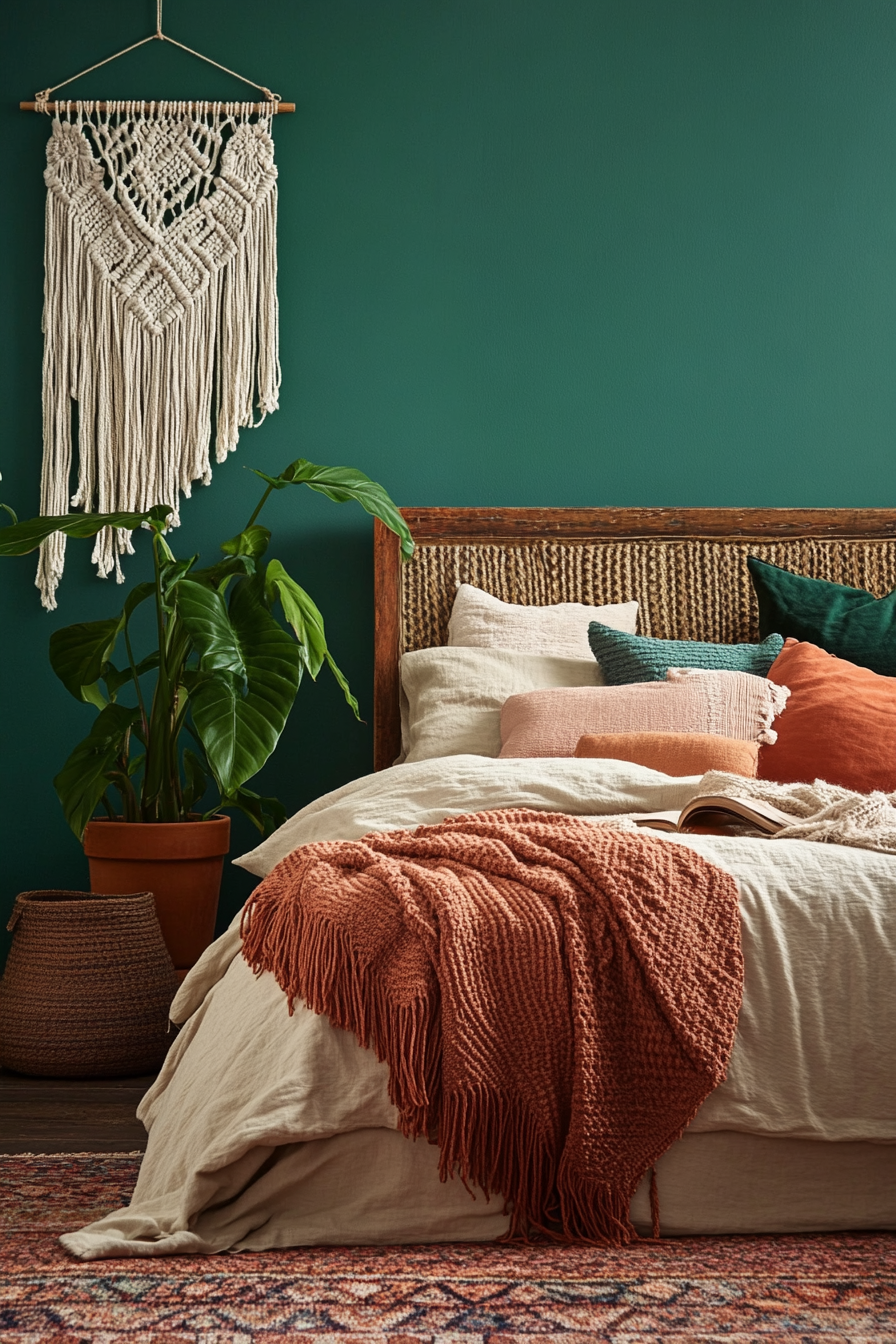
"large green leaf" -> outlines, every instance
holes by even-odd
[[[183,560],[165,559],[160,563],[160,585],[164,602],[168,605],[177,599],[174,591],[179,583],[190,571],[198,558],[198,554]]]
[[[178,611],[199,657],[199,670],[204,673],[224,671],[231,673],[242,681],[246,682],[246,667],[243,651],[232,627],[226,603],[218,592],[186,578],[178,585],[177,602]]]
[[[254,524],[247,527],[233,538],[221,545],[221,549],[227,556],[247,556],[253,559],[260,559],[266,551],[271,537],[270,531],[258,524]]]
[[[139,717],[139,710],[115,704],[109,704],[100,712],[88,736],[74,749],[53,782],[63,807],[67,822],[79,839],[108,786],[107,774],[123,750],[130,727]]]
[[[254,558],[248,555],[242,554],[227,557],[211,566],[190,572],[190,580],[217,588],[223,593],[232,578],[255,575],[256,569]]]
[[[256,572],[256,562],[265,552],[271,536],[269,530],[258,525],[252,525],[222,545],[221,549],[225,555],[224,559],[211,566],[191,572],[191,579],[216,588],[223,594],[233,577],[253,576]]]
[[[278,597],[287,621],[295,633],[302,663],[312,678],[316,678],[325,660],[327,649],[323,618],[319,610],[307,592],[289,576],[279,560],[270,560],[267,565],[265,573],[265,589],[268,602],[272,605]]]
[[[223,797],[231,796],[258,771],[274,750],[296,696],[300,678],[300,664],[298,648],[265,607],[260,579],[244,579],[235,586],[228,610],[219,594],[187,579],[180,584],[177,607],[200,659],[198,672],[187,676],[193,721]]]
[[[275,797],[261,796],[245,788],[241,788],[233,795],[224,799],[209,815],[213,815],[220,807],[235,808],[243,812],[265,837],[271,834],[286,821],[286,811]]]
[[[20,556],[37,549],[44,540],[55,532],[61,532],[68,536],[79,538],[91,537],[107,526],[129,529],[139,528],[144,522],[163,525],[172,510],[169,505],[157,505],[145,512],[127,512],[104,514],[72,514],[34,518],[0,529],[0,556]]]
[[[286,619],[295,633],[302,662],[309,673],[315,680],[324,662],[329,666],[355,716],[360,719],[358,703],[351,691],[346,678],[336,664],[328,650],[322,615],[310,596],[285,570],[279,561],[271,560],[266,567],[265,586],[269,603],[279,597]]]
[[[125,601],[122,612],[123,624],[127,624],[135,609],[143,602],[155,594],[155,586],[153,582],[147,581],[136,585],[128,595]]]
[[[338,503],[356,501],[369,513],[378,518],[400,538],[402,555],[407,559],[413,555],[414,544],[409,530],[400,512],[384,488],[358,470],[352,468],[319,466],[300,457],[276,478],[254,469],[255,473],[273,489],[282,490],[291,485],[304,484]]]
[[[50,637],[49,652],[51,666],[65,686],[76,699],[95,704],[99,709],[105,705],[106,699],[98,685],[100,678],[105,679],[109,694],[113,696],[122,683],[131,678],[130,669],[121,674],[113,667],[107,668],[119,635],[127,624],[134,610],[154,592],[154,584],[146,582],[137,585],[128,596],[120,616],[104,620],[74,624],[54,632]]]
[[[52,632],[49,643],[49,657],[53,670],[69,691],[79,701],[87,700],[96,703],[89,691],[101,677],[105,665],[110,658],[122,626],[122,617],[75,624]]]
[[[333,659],[331,654],[327,651],[325,657],[329,668],[335,679],[342,690],[346,701],[352,709],[355,716],[359,721],[363,721],[360,715],[358,701],[351,691],[347,680]]]

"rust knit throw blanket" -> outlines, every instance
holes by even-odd
[[[293,1005],[297,997],[388,1062],[391,1094],[405,1135],[434,1138],[441,1150],[441,1172],[505,1196],[514,1238],[536,1233],[617,1245],[635,1239],[628,1204],[644,1173],[675,1140],[725,1074],[741,999],[743,975],[736,885],[732,877],[680,844],[528,809],[470,814],[412,831],[372,834],[356,841],[311,843],[296,850],[278,865],[250,898],[243,921],[244,957],[256,971],[271,970]]]

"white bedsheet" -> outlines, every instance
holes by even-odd
[[[226,1246],[287,1244],[298,1215],[276,1205],[284,1162],[309,1163],[319,1141],[367,1130],[395,1130],[396,1116],[386,1094],[386,1068],[348,1036],[301,1006],[289,1017],[284,997],[270,974],[254,977],[241,959],[237,920],[185,980],[171,1014],[185,1024],[140,1112],[151,1135],[132,1206],[62,1240],[80,1256],[216,1250]],[[727,1079],[703,1105],[689,1132],[732,1130],[807,1140],[896,1143],[896,856],[804,842],[698,836],[657,838],[655,843],[685,843],[735,875],[740,888],[746,989]],[[298,844],[438,821],[448,815],[502,806],[528,806],[594,817],[681,807],[694,792],[696,779],[674,779],[622,762],[455,757],[397,767],[352,783],[308,806],[239,863],[261,877]],[[413,1237],[392,1240],[487,1238],[504,1230],[499,1205],[471,1202],[458,1181],[435,1189]],[[417,1144],[400,1160],[427,1164],[426,1145]]]
[[[657,843],[684,843],[731,873],[739,882],[746,983],[736,1042],[726,1082],[705,1103],[691,1129],[730,1129],[800,1138],[896,1142],[896,857],[839,846],[751,838],[657,835]],[[435,823],[450,815],[499,806],[533,807],[596,816],[680,808],[695,793],[698,777],[675,779],[626,762],[563,759],[495,760],[466,756],[406,765],[360,779],[310,804],[238,863],[262,878],[294,847],[315,840],[356,838],[368,832]]]

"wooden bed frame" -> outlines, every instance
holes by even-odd
[[[396,536],[374,520],[375,618],[374,764],[377,771],[393,763],[400,750],[399,660],[407,650],[446,643],[448,616],[458,582],[470,582],[505,600],[535,604],[574,601],[596,604],[638,599],[640,632],[666,638],[695,638],[728,643],[756,636],[756,610],[745,562],[748,553],[797,571],[882,595],[896,587],[896,509],[448,508],[402,508],[416,544],[415,558],[402,565]]]

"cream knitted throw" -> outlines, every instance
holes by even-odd
[[[67,514],[72,450],[72,399],[78,403],[79,482],[71,503],[88,511],[144,510],[159,502],[171,504],[175,526],[180,493],[189,497],[193,481],[209,482],[212,409],[216,425],[215,459],[220,462],[236,447],[239,429],[277,409],[280,377],[276,283],[276,173],[268,112],[254,117],[252,104],[108,103],[102,111],[95,104],[77,102],[54,119],[47,149],[43,400],[44,442],[41,511],[46,516]],[[52,610],[64,562],[65,537],[57,533],[42,546],[37,581],[44,606]],[[120,554],[133,551],[128,532],[105,529],[98,537],[93,558],[104,577],[114,569],[121,582]]]
[[[702,777],[694,796],[710,794],[766,801],[793,815],[793,822],[770,839],[800,839],[865,848],[887,853],[896,853],[896,793],[885,794],[881,792],[862,794],[819,780],[813,783],[781,784],[719,772],[709,772]]]

